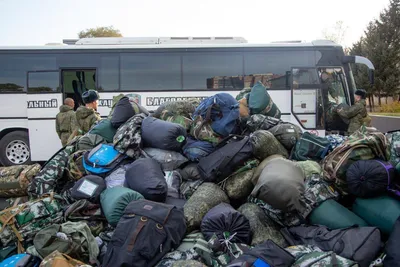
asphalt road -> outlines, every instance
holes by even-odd
[[[380,131],[384,133],[395,130],[400,130],[400,117],[386,116],[374,115],[370,115],[372,119],[372,126],[376,128]]]

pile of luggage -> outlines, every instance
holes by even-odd
[[[164,103],[152,114],[136,103],[130,95],[120,95],[116,97],[109,117],[99,122],[85,135],[76,137],[43,165],[0,167],[0,197],[7,198],[7,205],[0,213],[0,266],[156,266],[160,267],[173,266],[274,266],[278,267],[343,266],[400,266],[400,203],[398,199],[400,195],[400,132],[384,134],[373,128],[361,128],[349,137],[334,135],[320,137],[304,132],[296,125],[280,120],[280,112],[260,82],[252,88],[243,90],[236,99],[225,93],[220,93],[201,101]]]

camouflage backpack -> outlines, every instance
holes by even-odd
[[[66,170],[68,169],[68,163],[69,157],[75,150],[74,146],[66,146],[66,147],[57,152],[50,160],[46,162],[44,166],[31,182],[28,188],[28,196],[35,198],[47,193],[54,192],[58,182],[63,179],[66,174]]]
[[[201,116],[198,116],[192,123],[192,124],[190,128],[190,135],[196,139],[198,140],[205,141],[215,144],[217,144],[223,140],[224,139],[217,134],[216,134],[212,128],[210,123],[203,120]]]
[[[350,165],[359,160],[380,159],[384,161],[388,161],[390,157],[389,143],[385,135],[374,128],[370,128],[363,126],[349,137],[349,139],[339,146],[334,149],[323,161],[322,165],[323,167],[324,179],[329,182],[334,182],[338,190],[343,194],[347,194],[346,172]]]
[[[88,174],[85,169],[83,165],[83,157],[87,150],[79,150],[69,156],[68,163],[69,178],[73,179],[74,180],[78,180],[84,176]]]
[[[400,131],[394,131],[386,133],[386,136],[390,145],[390,160],[391,164],[395,167],[397,173],[399,174],[400,172]]]
[[[29,184],[35,175],[39,172],[41,168],[40,164],[35,164],[31,165],[18,165],[7,167],[0,167],[0,197],[12,197],[27,196],[27,189]]]
[[[115,135],[113,140],[114,148],[121,153],[135,159],[141,157],[141,147],[142,143],[141,130],[141,126],[142,122],[147,116],[141,113],[134,116],[121,126],[120,126]]]
[[[24,244],[33,240],[34,236],[44,227],[51,225],[55,223],[60,223],[63,219],[63,207],[64,201],[59,195],[47,195],[42,198],[38,199],[11,207],[0,212],[0,242],[2,246],[5,246],[17,243],[19,252],[24,252]]]

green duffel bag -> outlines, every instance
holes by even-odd
[[[323,202],[322,204],[312,211],[308,218],[310,224],[321,225],[325,226],[333,230],[338,229],[350,227],[354,225],[363,226],[368,226],[368,224],[361,218],[357,216],[357,215],[334,200],[330,199]]]
[[[139,193],[128,188],[122,187],[112,187],[114,188],[109,188],[102,192],[100,196],[100,200],[102,209],[106,218],[110,225],[115,227],[118,223],[120,219],[123,215],[126,207],[130,202],[135,200],[144,199],[144,197]]]
[[[89,133],[94,134],[96,134],[104,138],[108,143],[112,143],[113,141],[114,136],[116,133],[117,129],[115,129],[112,125],[110,120],[109,119],[105,119],[100,121],[89,131]]]
[[[395,223],[397,219],[400,215],[400,201],[397,200],[388,196],[381,196],[381,197],[365,199],[361,198],[357,198],[353,205],[353,212],[366,221],[370,226],[374,226],[380,229],[383,232],[381,233],[389,235],[391,233]]]

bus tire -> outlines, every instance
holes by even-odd
[[[0,141],[0,161],[3,166],[7,166],[20,165],[24,164],[28,165],[32,163],[30,155],[29,141],[29,137],[28,132],[24,131],[14,131],[5,135]]]

